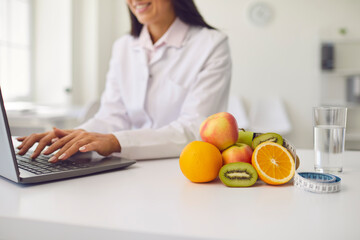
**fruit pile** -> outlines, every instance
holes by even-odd
[[[183,150],[180,156],[179,162],[182,173],[192,182],[209,182],[219,177],[223,184],[230,187],[248,187],[254,185],[259,178],[267,184],[278,185],[286,183],[292,179],[295,173],[295,160],[288,150],[283,145],[283,139],[281,135],[274,133],[255,134],[255,133],[239,129],[235,118],[230,113],[224,112],[220,112],[209,117],[200,125],[200,135],[203,141],[194,141],[188,144]]]

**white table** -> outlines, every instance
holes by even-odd
[[[342,189],[339,193],[325,194],[316,194],[297,189],[291,183],[281,186],[270,186],[260,182],[249,188],[227,188],[219,180],[205,184],[195,184],[188,181],[179,170],[178,159],[140,161],[126,170],[32,186],[21,186],[0,178],[0,239],[142,239],[166,240],[179,239],[329,239],[360,239],[360,156],[360,152],[346,152],[346,158],[344,162],[344,173],[339,175],[342,179]],[[314,156],[312,150],[297,150],[301,160],[300,170],[312,170]]]

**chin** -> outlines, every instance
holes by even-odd
[[[137,15],[136,16],[137,20],[142,24],[144,25],[148,25],[152,23],[153,21],[154,23],[154,17],[150,14],[139,14]]]

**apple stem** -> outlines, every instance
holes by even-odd
[[[246,130],[244,128],[240,128],[237,130],[241,130],[245,132]]]

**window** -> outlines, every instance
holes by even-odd
[[[31,0],[0,0],[0,83],[2,92],[5,98],[9,100],[24,100],[30,98],[31,88],[31,67],[30,63],[31,55],[31,34],[30,36],[31,18],[30,14],[31,8]]]

